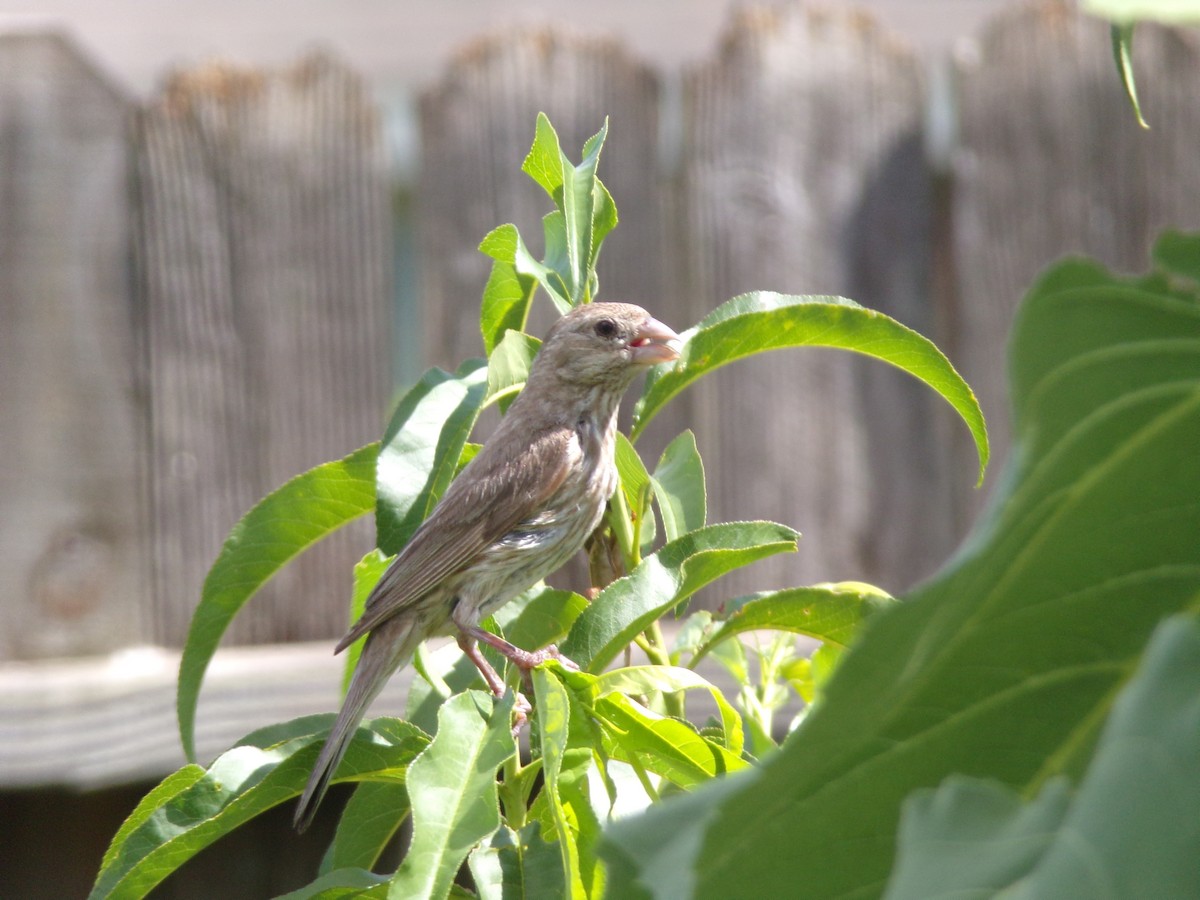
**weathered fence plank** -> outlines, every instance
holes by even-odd
[[[82,655],[107,651],[148,638],[143,616],[145,597],[138,515],[138,472],[127,268],[129,230],[126,133],[130,103],[60,35],[33,32],[0,34],[0,498],[0,659]]]
[[[1197,164],[1197,137],[1200,133],[1200,37],[1194,32],[1139,26],[1133,50],[1139,90],[1151,131],[1138,127],[1113,66],[1108,25],[1078,14],[1073,4],[1053,0],[1023,6],[997,18],[977,41],[963,42],[956,57],[960,83],[961,134],[954,167],[953,253],[958,285],[955,349],[963,373],[977,389],[1001,462],[1009,442],[1005,348],[1012,314],[1037,273],[1062,254],[1087,253],[1122,271],[1143,272],[1152,237],[1164,227],[1200,228],[1200,168]],[[961,505],[970,513],[980,498],[968,496]]]
[[[178,75],[138,119],[139,288],[150,432],[150,497],[153,543],[155,636],[169,646],[181,642],[205,575],[231,525],[261,496],[295,474],[379,437],[385,414],[391,253],[387,171],[375,109],[357,76],[328,59],[315,57],[284,73],[260,74],[213,66]],[[282,572],[231,628],[231,641],[267,642],[327,636],[344,627],[351,563],[372,545],[369,522],[316,548]]]
[[[726,35],[718,59],[690,74],[685,84],[683,233],[693,320],[733,295],[758,288],[788,293],[848,295],[930,335],[934,327],[927,293],[932,193],[921,151],[922,82],[917,61],[868,20],[856,14],[811,11],[798,5],[743,12]],[[894,590],[903,587],[943,558],[954,536],[946,529],[929,398],[903,375],[838,353],[805,350],[778,353],[725,370],[698,388],[697,433],[709,471],[711,507],[716,518],[772,518],[798,527],[804,534],[798,557],[775,559],[734,580],[744,588],[844,579],[875,580]]]

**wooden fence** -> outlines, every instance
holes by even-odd
[[[318,56],[280,73],[210,67],[180,73],[144,104],[124,96],[60,35],[0,34],[0,590],[0,679],[28,705],[48,676],[30,660],[101,655],[135,645],[180,646],[206,570],[230,527],[257,498],[292,475],[379,437],[390,398],[389,324],[393,305],[393,191],[378,110],[361,80],[341,62]],[[448,366],[480,352],[476,307],[490,262],[474,249],[488,229],[510,220],[535,237],[545,198],[519,171],[538,110],[547,111],[572,153],[608,114],[612,125],[601,168],[622,215],[601,262],[602,298],[636,300],[679,329],[746,289],[846,294],[934,337],[978,392],[1002,461],[1007,440],[1003,346],[1012,312],[1036,272],[1062,253],[1087,252],[1129,271],[1142,269],[1151,237],[1164,226],[1200,228],[1200,52],[1195,33],[1141,28],[1134,53],[1150,132],[1137,128],[1113,71],[1107,28],[1058,1],[1010,10],[941,66],[931,66],[862,16],[789,7],[740,12],[713,58],[677,78],[662,75],[609,42],[549,32],[503,34],[466,49],[419,103],[423,171],[414,188],[424,363]],[[695,430],[708,470],[712,519],[775,518],[803,531],[802,551],[731,579],[728,590],[857,578],[898,590],[931,573],[952,550],[981,504],[965,430],[926,390],[885,366],[829,351],[782,352],[726,369],[686,395],[646,438],[651,458],[681,427]],[[279,576],[236,623],[227,643],[259,645],[330,638],[344,628],[350,564],[372,544],[366,521]],[[335,685],[299,705],[333,706]],[[265,689],[256,708],[291,710]]]

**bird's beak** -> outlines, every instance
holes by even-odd
[[[640,365],[652,365],[679,359],[681,344],[679,335],[669,327],[653,318],[647,318],[635,334],[630,343],[632,354],[631,359],[633,363]]]

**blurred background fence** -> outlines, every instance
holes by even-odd
[[[463,50],[419,99],[420,177],[401,177],[386,152],[386,115],[352,66],[323,54],[274,71],[207,65],[178,72],[150,98],[133,100],[70,39],[45,29],[0,33],[0,673],[0,787],[45,784],[96,786],[158,775],[177,764],[170,707],[173,665],[206,571],[233,523],[262,495],[297,473],[380,437],[394,389],[431,363],[447,367],[481,353],[476,310],[490,262],[475,249],[485,232],[508,220],[536,239],[545,197],[519,170],[539,110],[547,112],[572,155],[608,115],[611,134],[600,169],[622,215],[601,260],[602,298],[637,301],[680,330],[734,294],[754,289],[847,295],[933,337],[978,392],[1001,464],[1008,441],[1003,349],[1012,313],[1034,274],[1059,255],[1083,251],[1131,272],[1143,268],[1150,237],[1164,227],[1200,228],[1200,47],[1195,33],[1140,28],[1134,58],[1151,132],[1138,129],[1113,70],[1107,28],[1056,0],[1008,8],[953,56],[930,64],[862,15],[786,5],[737,13],[712,57],[677,74],[655,69],[617,42],[543,29],[500,33]],[[708,468],[711,519],[772,518],[802,530],[801,552],[731,579],[724,596],[759,587],[856,578],[898,591],[933,572],[959,542],[982,504],[966,430],[917,383],[881,364],[816,350],[784,352],[728,368],[682,397],[645,438],[650,460],[680,428],[693,428]],[[336,704],[336,676],[326,640],[344,629],[351,564],[373,544],[366,520],[305,555],[248,606],[226,641],[260,648],[217,671],[200,742],[212,752],[258,724]],[[312,650],[278,645],[321,640]]]

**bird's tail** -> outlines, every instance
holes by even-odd
[[[293,822],[297,831],[303,833],[310,824],[352,739],[362,718],[393,672],[410,659],[422,636],[407,617],[397,617],[381,624],[370,635],[363,649],[339,714],[319,755],[296,809]]]

